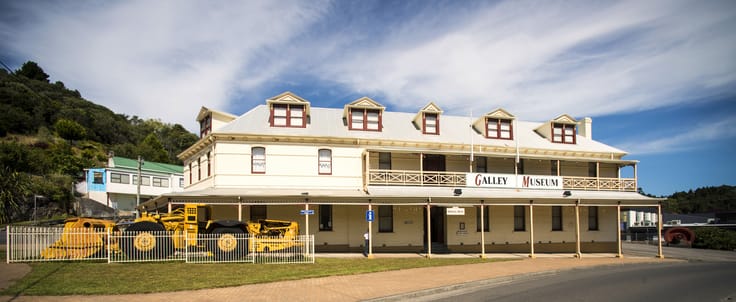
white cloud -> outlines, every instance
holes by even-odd
[[[701,148],[707,144],[716,141],[736,138],[736,117],[730,117],[715,121],[708,121],[688,127],[684,127],[685,131],[679,132],[667,132],[661,131],[654,138],[650,138],[638,136],[632,137],[632,140],[616,144],[631,154],[641,155],[648,154],[654,154],[673,153]]]
[[[679,103],[732,88],[736,80],[736,35],[732,29],[736,26],[736,10],[730,2],[631,1],[611,4],[583,1],[578,3],[510,1],[475,9],[453,18],[441,27],[433,26],[439,18],[456,13],[451,11],[441,15],[429,10],[421,12],[397,28],[395,33],[385,38],[377,37],[375,47],[343,48],[331,60],[317,66],[324,79],[336,80],[354,91],[366,91],[387,96],[382,102],[413,111],[432,99],[447,111],[465,115],[470,107],[476,112],[486,112],[502,106],[523,119],[546,120],[564,112],[577,116],[598,115],[655,108]]]
[[[14,28],[6,25],[2,34],[14,51],[30,60],[37,61],[55,80],[60,79],[69,87],[80,90],[86,98],[109,107],[114,111],[133,115],[162,118],[166,122],[180,123],[191,130],[196,126],[193,119],[201,105],[227,110],[231,97],[239,90],[257,87],[281,71],[282,65],[263,65],[261,58],[272,48],[288,43],[293,37],[303,31],[323,13],[322,2],[276,1],[124,1],[120,2],[36,2],[18,5],[19,12],[27,21]]]

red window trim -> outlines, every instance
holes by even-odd
[[[252,147],[251,150],[251,174],[263,174],[267,173],[265,171],[266,158],[265,147]],[[258,149],[263,149],[264,153],[263,151],[264,170],[262,171],[256,171],[253,169],[255,160],[253,150]]]
[[[318,172],[319,175],[332,175],[332,151],[331,149],[323,148],[318,150],[318,160],[317,164]],[[329,151],[330,156],[329,159],[329,168],[330,166],[329,172],[325,173],[322,172],[320,168],[320,164],[323,162],[320,157],[320,153],[323,150],[325,150]]]
[[[193,183],[193,179],[192,172],[193,174],[192,166],[192,162],[189,162],[189,183],[190,185]]]
[[[378,109],[358,108],[350,108],[349,111],[347,123],[348,123],[349,130],[370,131],[381,132],[383,127],[382,126],[382,111]],[[367,113],[370,111],[376,111],[378,114],[378,129],[367,129],[368,124]],[[363,128],[353,128],[352,118],[354,112],[362,111],[363,117]]]
[[[551,141],[554,143],[572,144],[576,144],[576,140],[577,132],[576,126],[572,124],[556,123],[552,122],[551,133]],[[556,126],[558,125],[562,126],[561,141],[555,140],[554,134],[555,126]],[[565,129],[570,128],[571,127],[573,132],[572,137],[572,142],[570,142],[566,141]]]
[[[422,130],[423,134],[438,135],[440,134],[440,115],[437,113],[433,113],[425,112],[423,113],[422,122]],[[426,123],[426,118],[428,114],[430,115],[434,115],[435,117],[435,131],[434,133],[430,132],[427,132]]]
[[[306,105],[290,104],[272,104],[270,110],[270,127],[281,127],[302,128],[306,128]],[[286,106],[286,125],[275,125],[274,108],[277,106]],[[292,106],[298,107],[302,107],[302,125],[291,125],[291,110]]]
[[[210,177],[211,175],[211,161],[210,152],[208,152],[207,155],[207,177]]]
[[[485,119],[485,134],[486,138],[497,139],[508,140],[512,140],[514,139],[513,122],[511,119],[495,118],[491,118],[489,117]],[[505,121],[509,123],[509,138],[505,138],[501,137],[501,121]],[[488,130],[489,121],[491,121],[492,120],[496,122],[496,132],[495,136],[491,136]]]

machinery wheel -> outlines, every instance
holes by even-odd
[[[173,252],[172,248],[173,244],[171,237],[167,236],[165,229],[162,225],[152,222],[145,221],[135,223],[128,227],[123,234],[121,248],[130,260],[142,260],[163,259],[169,257]]]
[[[209,249],[212,253],[216,261],[217,260],[229,260],[241,258],[247,254],[247,242],[244,235],[244,231],[238,228],[230,227],[219,227],[221,228],[216,228],[210,233],[214,235],[209,242]]]

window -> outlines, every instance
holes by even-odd
[[[179,178],[179,187],[182,188],[184,187],[184,178]]]
[[[193,171],[192,168],[192,164],[190,161],[189,166],[189,171],[188,169],[189,175],[189,184],[192,184],[193,180],[192,182],[192,175]]]
[[[305,127],[306,116],[305,105],[283,104],[273,104],[271,110],[272,110],[271,115],[271,127]]]
[[[151,181],[150,177],[146,176],[142,176],[142,180],[141,185],[144,186],[149,186],[151,185]],[[133,184],[136,185],[138,184],[138,177],[137,175],[133,175]]]
[[[509,140],[513,139],[512,127],[512,120],[506,119],[487,118],[486,121],[487,126],[486,129],[486,137],[488,138],[505,139]]]
[[[208,152],[206,157],[207,165],[207,177],[210,177],[211,175],[211,160],[210,156],[211,154],[212,153]]]
[[[201,158],[198,157],[197,160],[198,164],[197,162],[198,172],[197,170],[198,177],[198,181],[202,180],[201,179],[202,174],[201,171],[201,166],[202,166],[201,162]]]
[[[255,174],[262,174],[266,172],[266,164],[265,147],[253,147],[251,155],[252,159],[252,164],[251,166],[252,170],[251,172]]]
[[[319,208],[319,230],[322,231],[332,231],[332,205],[320,205]]]
[[[588,176],[591,177],[598,177],[598,170],[597,163],[593,162],[589,162],[588,165]]]
[[[104,184],[104,173],[102,172],[93,172],[93,183],[96,184]]]
[[[576,144],[575,134],[576,136],[575,130],[575,124],[564,124],[554,123],[552,130],[552,142],[561,143],[572,144]]]
[[[111,173],[110,175],[111,177],[110,181],[111,183],[130,184],[130,175],[128,174],[115,173]]]
[[[555,176],[559,176],[558,173],[559,161],[557,160],[551,160],[551,164],[550,175]]]
[[[212,128],[212,122],[211,115],[208,115],[200,121],[200,137],[203,137],[210,133]]]
[[[382,128],[381,123],[381,115],[379,110],[371,109],[366,109],[350,108],[350,117],[349,130],[354,130],[381,131]]]
[[[163,178],[154,177],[153,180],[153,186],[155,187],[159,187],[168,188],[169,186],[169,179]]]
[[[255,221],[267,219],[267,206],[265,205],[252,205],[251,208],[250,216],[250,220]]]
[[[588,230],[592,230],[597,231],[598,229],[598,207],[596,206],[592,206],[588,208]]]
[[[439,117],[437,113],[424,113],[423,124],[423,133],[426,134],[439,134]]]
[[[487,171],[487,158],[485,157],[475,157],[475,160],[476,172],[482,173],[486,173]]]
[[[379,169],[384,170],[391,170],[392,165],[391,164],[391,153],[385,152],[380,152],[379,155]]]
[[[525,231],[525,206],[514,206],[514,231]]]
[[[552,206],[552,231],[562,231],[562,206]]]
[[[524,174],[525,170],[524,161],[524,159],[519,159],[518,163],[517,164],[517,169],[518,169],[517,173],[520,174]]]
[[[485,232],[489,232],[490,226],[489,228],[490,223],[489,218],[489,208],[486,206],[482,206],[477,208],[476,213],[476,231],[479,232],[481,231],[481,211],[483,211],[483,231]]]
[[[320,175],[331,175],[332,173],[332,154],[330,149],[319,149],[318,152],[318,171]]]
[[[380,205],[378,210],[379,228],[379,232],[393,232],[393,207],[390,205]]]

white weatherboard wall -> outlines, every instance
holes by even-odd
[[[221,188],[280,188],[297,186],[301,188],[360,188],[362,184],[362,148],[331,147],[327,146],[287,145],[272,144],[270,145],[258,144],[235,143],[218,143],[215,150],[215,186]],[[266,174],[251,174],[251,147],[264,147],[266,151]],[[318,149],[332,149],[332,175],[320,175],[318,171]]]

